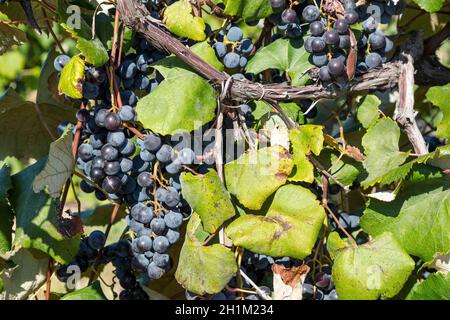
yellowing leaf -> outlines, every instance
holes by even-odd
[[[323,127],[316,125],[303,125],[296,129],[290,130],[289,134],[289,138],[291,142],[293,152],[295,167],[293,174],[288,178],[293,181],[302,181],[311,183],[314,179],[314,167],[306,157],[312,153],[319,155],[323,147],[324,138],[323,133]]]
[[[247,214],[240,217],[230,224],[226,229],[226,233],[235,246],[241,246],[257,253],[278,257],[283,256],[287,256],[301,259],[309,255],[316,241],[325,217],[325,213],[323,208],[319,203],[313,193],[304,187],[293,185],[286,185],[277,190],[268,210],[268,212],[265,216],[259,215]]]
[[[83,96],[83,91],[82,82],[84,78],[85,66],[85,61],[78,55],[73,57],[66,65],[62,70],[58,86],[58,91],[74,99],[81,99]]]
[[[286,149],[280,146],[276,146],[256,150],[258,151],[251,150],[246,153],[236,160],[225,165],[224,169],[227,188],[239,201],[243,205],[249,209],[255,210],[259,210],[262,206],[265,200],[281,186],[286,183],[287,179],[293,168],[293,159]]]
[[[205,23],[201,17],[194,17],[192,14],[192,9],[188,1],[180,0],[167,7],[164,13],[164,17],[163,21],[169,30],[173,33],[179,36],[188,38],[197,41],[203,41],[206,39],[205,28]]]

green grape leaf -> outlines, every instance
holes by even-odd
[[[278,39],[269,45],[260,49],[249,61],[246,68],[246,72],[256,74],[268,69],[275,69],[287,72],[293,85],[304,85],[310,78],[304,73],[312,67],[312,65],[309,61],[309,57],[310,55],[304,48],[302,39]]]
[[[84,288],[67,294],[63,296],[60,300],[106,300],[106,299],[102,291],[101,286],[99,281],[95,281],[90,285]]]
[[[446,252],[450,247],[450,216],[448,208],[450,207],[450,183],[447,179],[441,178],[436,178],[409,184],[392,202],[383,202],[375,199],[371,199],[361,219],[361,227],[368,233],[374,236],[386,232],[391,232],[402,246],[409,254],[420,257],[425,261],[431,261],[435,253]]]
[[[64,106],[58,106],[46,104],[35,105],[34,103],[25,101],[10,88],[0,99],[0,126],[2,139],[0,139],[0,160],[9,156],[13,156],[19,159],[24,159],[33,158],[38,159],[46,155],[52,140],[43,122],[47,124],[49,129],[54,136],[58,136],[57,127],[61,122],[67,120],[71,121],[74,120],[74,111]],[[37,110],[41,111],[38,114]]]
[[[185,71],[180,71],[175,73],[171,72],[170,77],[165,79],[155,90],[143,98],[139,100],[136,109],[138,122],[139,120],[144,127],[162,135],[172,135],[181,131],[192,131],[211,121],[215,117],[216,103],[216,93],[213,87],[203,78],[193,73]]]
[[[204,175],[195,175],[186,172],[181,174],[180,180],[181,182],[183,198],[189,203],[194,212],[195,212],[200,216],[204,230],[210,233],[215,233],[220,226],[226,221],[235,215],[235,211],[229,194],[220,180],[219,176],[215,170],[210,170]]]
[[[390,233],[383,233],[367,243],[357,247],[349,247],[340,251],[334,261],[332,272],[332,278],[336,288],[337,295],[343,300],[375,300],[379,298],[390,298],[395,296],[402,288],[415,266],[414,260],[409,256]]]
[[[416,283],[406,298],[406,300],[450,300],[450,273],[437,272],[432,274],[426,279]]]
[[[81,53],[85,57],[85,61],[88,63],[98,67],[103,66],[109,59],[108,53],[106,49],[100,40],[96,36],[93,40],[90,34],[89,37],[85,37],[79,32],[71,28],[65,24],[62,24],[63,28],[71,34],[71,36],[77,41],[76,47]]]
[[[12,188],[12,184],[10,174],[10,168],[4,164],[0,169],[0,254],[5,253],[11,250],[12,237],[12,233],[14,213],[9,202],[8,197],[8,191]]]
[[[341,250],[349,246],[350,244],[342,239],[336,231],[332,231],[327,238],[326,245],[327,250],[332,260],[333,259],[334,260]]]
[[[206,39],[205,28],[206,27],[205,23],[201,17],[194,17],[192,13],[192,8],[188,1],[181,0],[172,4],[165,9],[163,21],[166,27],[173,33],[179,36],[188,38],[197,41],[203,41]]]
[[[378,109],[381,103],[378,97],[374,95],[368,95],[363,97],[360,102],[358,107],[357,114],[357,118],[364,128],[368,128],[378,119],[379,115]]]
[[[75,165],[75,160],[72,149],[73,135],[71,126],[69,126],[60,138],[50,144],[50,149],[47,162],[44,168],[35,178],[33,182],[33,191],[37,193],[45,189],[46,185],[48,187],[48,191],[51,197],[55,198],[59,197],[62,189],[71,175]]]
[[[312,153],[319,155],[323,147],[324,138],[323,131],[323,127],[318,125],[303,125],[296,129],[289,130],[289,137],[292,146],[295,168],[292,174],[289,178],[289,180],[301,182],[302,181],[310,183],[314,181],[314,167],[309,161],[307,157]]]
[[[83,223],[83,227],[85,234],[89,234],[95,230],[99,230],[105,232],[108,227],[111,218],[111,214],[113,210],[114,205],[103,205],[101,206],[97,206],[95,209],[81,212],[80,215]],[[115,242],[120,238],[123,232],[127,226],[125,219],[127,214],[123,205],[119,210],[116,217],[115,221],[112,225],[109,234],[106,244],[107,245],[113,244]]]
[[[249,214],[243,215],[234,221],[227,227],[225,231],[227,235],[233,242],[234,246],[241,246],[254,252],[275,257],[287,256],[301,259],[309,255],[316,241],[326,215],[324,210],[317,200],[315,195],[310,191],[304,187],[293,185],[285,185],[276,191],[275,195],[265,216]]]
[[[226,0],[225,3],[226,4],[225,8],[224,13],[233,16],[238,16],[242,18],[247,21],[253,21],[261,19],[270,16],[273,12],[272,5],[271,7],[270,1],[264,0]]]
[[[14,239],[14,247],[33,248],[44,252],[51,256],[59,263],[66,263],[70,262],[78,251],[79,243],[79,237],[75,237],[70,239],[66,238],[59,232],[58,225],[59,223],[56,210],[57,206],[56,200],[52,201],[48,195],[44,192],[34,193],[32,183],[35,177],[44,167],[46,163],[46,159],[44,158],[23,170],[17,174],[12,176],[12,183],[13,187],[10,192],[9,200],[16,214],[16,231]]]
[[[19,45],[27,41],[26,34],[25,32],[19,29],[12,25],[0,24],[0,55],[4,54],[5,52],[15,45]]]
[[[416,3],[423,9],[428,12],[432,13],[433,12],[439,11],[443,6],[445,2],[445,0],[412,0]]]
[[[399,182],[406,178],[411,171],[414,165],[423,164],[425,163],[433,166],[438,167],[444,170],[449,167],[450,159],[450,145],[444,145],[446,146],[439,147],[433,152],[416,158],[396,168],[390,170],[383,175],[373,180],[372,184],[378,184],[381,186],[388,185],[395,182]]]
[[[443,114],[443,118],[437,127],[437,131],[436,133],[437,137],[444,138],[450,138],[450,103],[449,105],[450,97],[450,83],[445,86],[437,87],[433,87],[429,89],[426,95],[427,99],[431,101],[432,104],[440,108]]]
[[[236,160],[228,163],[224,166],[225,180],[228,191],[236,197],[242,205],[249,209],[258,210],[262,207],[265,200],[277,190],[281,186],[285,184],[293,168],[294,163],[292,157],[287,150],[280,146],[275,146],[254,150],[248,151]]]
[[[235,274],[237,270],[236,262],[232,251],[220,244],[215,244],[208,246],[203,246],[194,235],[197,228],[201,223],[200,217],[194,212],[189,222],[187,228],[185,241],[181,250],[178,266],[175,276],[177,280],[185,289],[201,295],[208,294],[212,294],[220,292]]]
[[[176,75],[179,72],[185,70],[193,72],[195,71],[192,68],[174,55],[165,58],[154,63],[151,67],[154,67],[166,78],[170,77],[172,72]],[[220,71],[224,71],[224,66],[218,59],[213,49],[210,44],[206,41],[197,43],[190,48],[191,50],[210,65]]]
[[[58,85],[58,91],[74,99],[81,99],[83,96],[83,87],[82,82],[84,78],[85,68],[85,62],[80,55],[77,55],[72,57],[70,61],[66,64],[61,73],[60,79]]]
[[[363,169],[362,164],[351,158],[345,156],[339,159],[339,153],[330,148],[325,148],[321,153],[319,157],[319,162],[326,168],[327,168],[329,173],[333,175],[336,179],[344,185],[349,186],[353,184],[353,182],[357,180],[360,174]],[[333,184],[332,179],[329,183]]]
[[[397,125],[392,119],[384,118],[378,121],[375,125],[368,129],[362,140],[362,144],[365,150],[366,158],[362,164],[368,173],[367,178],[361,183],[365,188],[374,185],[377,179],[392,170],[397,168],[404,163],[408,156],[408,153],[402,152],[399,151],[400,128]]]

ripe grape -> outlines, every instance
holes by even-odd
[[[326,43],[325,43],[324,39],[320,38],[314,38],[312,41],[311,46],[312,50],[314,53],[318,53],[322,52],[325,48],[326,47]]]
[[[119,115],[113,112],[111,112],[107,114],[104,120],[104,125],[107,130],[114,131],[118,130],[122,124]]]
[[[230,28],[227,33],[227,39],[232,42],[238,42],[242,40],[243,36],[243,31],[239,28],[240,27],[234,26]]]
[[[336,20],[333,26],[336,31],[340,34],[345,34],[348,32],[349,26],[349,25],[345,19],[340,19]]]
[[[319,76],[320,80],[324,81],[325,82],[330,81],[332,80],[332,76],[330,74],[327,66],[322,66],[319,71]]]
[[[341,49],[346,49],[350,48],[351,44],[350,40],[350,36],[346,35],[341,35],[339,38],[339,43],[338,47]]]
[[[377,68],[377,67],[381,66],[382,62],[382,58],[379,53],[373,52],[366,56],[365,63],[369,69]]]
[[[329,30],[324,33],[323,38],[324,39],[326,44],[331,45],[338,45],[340,40],[340,38],[339,33],[335,30]]]
[[[338,76],[342,75],[345,71],[345,66],[343,62],[339,59],[334,58],[329,61],[328,66],[329,73],[333,76]]]
[[[108,176],[103,180],[102,187],[107,193],[114,194],[120,191],[122,184],[121,179],[116,176]]]
[[[312,55],[312,63],[318,67],[319,67],[323,66],[327,64],[328,60],[327,54],[323,53],[319,53]]]
[[[286,0],[270,0],[270,1],[272,8],[278,9],[284,7],[285,5]]]
[[[370,47],[372,50],[383,49],[386,45],[386,38],[382,32],[375,32],[371,34],[370,33],[369,40]]]
[[[227,54],[227,49],[226,45],[222,42],[216,42],[213,46],[213,47],[218,58],[221,59]]]
[[[316,6],[312,5],[309,5],[305,7],[302,13],[303,19],[307,22],[312,22],[316,20],[320,17],[320,12],[318,8]]]
[[[117,159],[119,155],[119,153],[117,149],[113,146],[110,144],[106,144],[102,147],[101,151],[101,155],[104,160],[108,161],[112,161]]]
[[[102,231],[96,230],[91,233],[88,238],[88,243],[91,248],[95,250],[98,250],[102,249],[106,241],[106,237],[104,233]]]
[[[153,242],[153,248],[155,252],[161,253],[161,254],[166,252],[170,245],[169,241],[168,240],[165,236],[157,236]]]
[[[310,24],[310,31],[313,36],[322,36],[325,30],[325,27],[322,21],[315,21]]]
[[[235,68],[239,66],[240,58],[241,57],[237,54],[233,52],[230,52],[226,54],[223,60],[223,62],[225,67],[231,69]]]
[[[347,10],[344,15],[344,17],[346,21],[349,25],[352,25],[358,22],[359,18],[359,14],[354,10]]]
[[[64,67],[71,59],[69,56],[65,55],[60,55],[56,57],[53,64],[56,71],[61,72]]]
[[[297,14],[295,10],[291,9],[286,9],[282,12],[281,17],[281,19],[283,23],[287,24],[291,23],[295,23],[297,20]]]

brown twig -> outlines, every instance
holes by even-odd
[[[118,42],[118,38],[119,34],[118,29],[119,31],[120,14],[119,10],[116,10],[115,15],[114,26],[114,30],[112,46],[111,55],[111,60],[114,66],[115,62],[116,64],[116,59]]]
[[[61,43],[56,35],[53,30],[51,26],[49,20],[48,22],[48,17],[46,11],[44,7],[42,7],[42,12],[45,19],[45,23],[48,29],[54,40],[59,49],[62,54],[66,54],[66,53]]]
[[[48,267],[46,277],[46,285],[45,298],[46,300],[50,300],[51,292],[51,278],[53,271],[53,259],[51,258],[49,258],[48,263]]]

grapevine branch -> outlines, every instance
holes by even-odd
[[[283,84],[262,84],[244,80],[229,81],[229,75],[220,72],[206,62],[169,33],[154,24],[146,7],[136,0],[118,0],[117,9],[126,25],[136,31],[153,44],[156,48],[173,54],[211,82],[219,91],[225,83],[229,83],[227,97],[232,100],[263,100],[274,106],[276,102],[294,100],[311,99],[315,100],[324,98],[333,99],[349,92],[360,93],[370,90],[383,90],[393,88],[399,85],[401,98],[396,111],[396,119],[404,129],[416,152],[422,154],[428,152],[425,143],[415,121],[413,93],[410,85],[414,83],[414,68],[416,68],[416,83],[424,85],[440,85],[450,77],[450,71],[438,63],[435,58],[424,55],[423,40],[415,41],[409,49],[413,51],[408,58],[404,55],[392,62],[386,64],[381,68],[373,70],[351,80],[344,86],[330,85],[324,86],[320,84],[304,86],[291,86]],[[450,31],[450,27],[446,26],[436,37],[427,39],[426,43],[438,47],[435,43],[440,43]]]
[[[280,84],[268,84],[264,85],[246,80],[237,81],[233,81],[229,88],[228,96],[238,100],[244,100],[287,101],[295,99],[310,99],[335,98],[343,94],[348,91],[359,92],[376,89],[381,90],[396,87],[400,69],[400,62],[387,63],[383,68],[371,71],[350,81],[344,89],[334,85],[326,86],[319,85],[299,86],[292,86]],[[136,31],[149,41],[158,49],[174,54],[181,60],[190,66],[197,72],[208,80],[219,90],[230,76],[215,69],[175,38],[171,35],[154,24],[147,9],[140,3],[134,0],[126,1],[122,0],[118,0],[117,4],[117,8],[125,24],[132,29]]]

